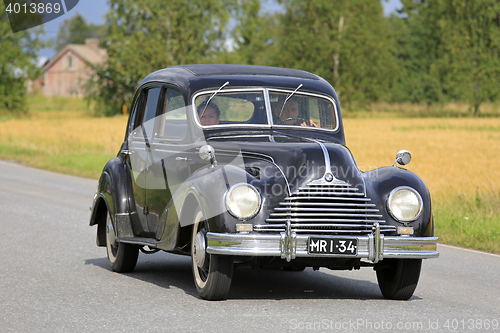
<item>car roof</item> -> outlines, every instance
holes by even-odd
[[[191,65],[180,65],[170,67],[156,71],[146,76],[140,85],[157,82],[158,83],[165,83],[180,87],[188,96],[199,90],[217,88],[224,84],[227,80],[231,83],[227,86],[253,86],[276,87],[293,89],[297,88],[299,84],[303,85],[300,90],[305,91],[319,92],[332,96],[337,100],[336,93],[328,82],[316,75],[302,70],[267,66],[222,64],[195,64]]]
[[[203,65],[181,65],[175,67],[182,68],[196,76],[228,75],[246,75],[269,76],[279,76],[294,77],[308,79],[319,80],[318,76],[305,71],[294,69],[265,66],[243,65],[221,64],[209,64]]]

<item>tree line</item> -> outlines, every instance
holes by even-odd
[[[138,83],[150,72],[173,65],[195,63],[240,63],[297,68],[320,75],[332,84],[338,93],[342,104],[353,107],[374,102],[404,102],[429,104],[454,102],[469,103],[472,115],[479,116],[481,103],[498,101],[500,88],[500,4],[500,0],[401,0],[403,7],[396,15],[384,17],[381,1],[367,0],[277,0],[282,10],[271,13],[264,9],[260,0],[171,0],[163,2],[151,0],[108,0],[110,10],[102,27],[90,27],[91,37],[100,36],[102,47],[106,48],[109,58],[105,66],[96,69],[95,79],[88,82],[88,97],[97,103],[97,109],[106,116],[119,113],[123,104],[129,105]]]

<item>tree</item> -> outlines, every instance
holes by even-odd
[[[36,62],[37,57],[36,53],[42,45],[38,40],[38,36],[43,31],[39,29],[32,34],[24,30],[13,34],[7,15],[3,14],[0,17],[0,43],[1,47],[0,58],[0,113],[23,113],[27,111],[26,101],[25,103],[26,94],[25,81],[29,78],[35,78],[39,72]],[[5,8],[3,2],[0,2],[0,11],[5,14]]]
[[[413,51],[398,59],[403,60],[403,65],[409,76],[423,83],[423,96],[427,101],[440,100],[444,101],[448,100],[461,101],[470,103],[474,115],[479,116],[481,103],[497,100],[500,92],[500,86],[498,82],[500,78],[500,3],[496,0],[437,0],[433,1],[419,0],[402,0],[404,6],[402,11],[405,15],[404,24],[412,37]],[[401,45],[401,37],[398,44]]]
[[[96,68],[96,77],[88,82],[88,96],[97,102],[99,112],[106,115],[111,115],[121,112],[122,105],[130,104],[137,85],[144,76],[156,70],[173,65],[210,62],[215,59],[218,52],[224,48],[226,25],[235,2],[228,0],[193,0],[189,1],[177,0],[162,1],[146,0],[110,0],[110,10],[106,17],[106,36],[105,44],[108,54],[108,60],[104,67]]]
[[[439,39],[436,35],[436,27],[428,19],[427,15],[412,15],[413,12],[409,14],[405,14],[403,18],[399,16],[391,16],[389,19],[391,27],[391,31],[394,36],[396,44],[396,63],[398,70],[395,72],[391,86],[391,102],[401,102],[424,103],[430,104],[443,101],[446,97],[443,93],[439,79],[434,75],[436,70],[435,61],[437,55],[436,51],[439,43]]]
[[[355,0],[282,0],[286,11],[281,20],[283,31],[282,37],[279,42],[276,63],[281,66],[297,68],[310,71],[323,77],[330,82],[339,93],[343,102],[364,102],[384,99],[388,94],[394,68],[394,43],[390,34],[387,19],[383,17],[382,5],[379,1]]]
[[[439,74],[443,87],[454,100],[463,100],[469,102],[474,111],[474,116],[480,116],[480,104],[498,98],[500,91],[500,2],[496,0],[477,0],[473,1],[459,0],[442,0],[441,5],[441,17],[438,22],[441,34],[441,43],[438,49],[439,55],[435,65],[440,68]]]
[[[233,56],[233,61],[244,64],[255,65],[272,65],[275,57],[276,47],[279,36],[279,22],[278,20],[279,14],[262,13],[261,8],[261,0],[239,0],[236,6],[236,11],[235,20],[237,23],[232,32],[232,36],[235,42],[235,49]]]
[[[65,20],[60,26],[57,35],[56,39],[51,41],[54,46],[54,49],[58,52],[63,49],[66,45],[71,44],[84,44],[87,38],[96,38],[98,39],[103,37],[103,31],[102,25],[88,24],[82,16],[78,12],[74,17]]]

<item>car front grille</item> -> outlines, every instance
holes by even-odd
[[[266,220],[267,224],[254,225],[254,232],[280,232],[285,231],[287,221],[290,221],[292,232],[337,235],[356,235],[372,233],[377,222],[380,226],[380,233],[387,233],[394,232],[397,227],[384,225],[386,223],[375,204],[371,203],[371,199],[366,197],[364,193],[344,182],[340,181],[335,184],[321,185],[308,184],[284,199],[274,210]]]

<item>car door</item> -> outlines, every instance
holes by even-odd
[[[153,135],[159,99],[161,91],[161,87],[157,86],[147,86],[142,89],[133,110],[133,121],[128,139],[128,145],[129,155],[128,160],[132,175],[132,181],[133,197],[135,202],[136,216],[131,217],[137,221],[134,224],[134,232],[137,236],[146,237],[154,237],[154,232],[148,222],[149,208],[147,204],[147,192],[152,180],[148,180],[148,175],[151,171],[151,167],[154,162],[151,149],[151,142]]]
[[[176,190],[193,171],[190,165],[195,161],[200,160],[196,148],[200,144],[193,146],[190,142],[190,137],[188,133],[186,106],[182,93],[173,87],[164,87],[161,97],[160,114],[157,118],[153,139],[151,146],[154,160],[147,175],[148,186],[146,199],[149,210],[148,220],[151,230],[156,232],[157,240],[161,235],[165,227],[175,229],[175,226],[160,225],[160,220]]]

